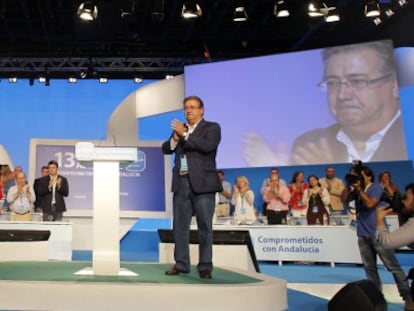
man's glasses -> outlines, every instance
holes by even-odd
[[[333,78],[329,78],[319,83],[318,86],[322,92],[337,92],[340,88],[342,84],[346,85],[346,86],[356,90],[361,90],[367,88],[374,87],[378,83],[387,80],[394,75],[390,73],[375,79],[369,79],[366,77],[352,77],[344,79]]]

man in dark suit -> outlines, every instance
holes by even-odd
[[[41,167],[41,177],[35,179],[33,185],[36,197],[38,197],[38,194],[36,193],[37,185],[39,181],[42,177],[46,176],[50,173],[48,171],[48,167],[49,166],[45,165]],[[41,201],[42,200],[38,199],[34,202],[35,212],[42,212],[40,205]]]
[[[323,51],[324,71],[323,81],[319,85],[322,91],[326,92],[331,114],[339,122],[329,127],[316,129],[306,133],[296,139],[293,145],[290,162],[294,164],[304,164],[350,162],[354,160],[363,160],[361,162],[407,160],[407,154],[401,116],[397,81],[393,57],[393,49],[391,41],[380,41],[362,44],[328,48]],[[310,113],[309,122],[313,119]]]
[[[175,243],[174,257],[176,262],[174,267],[166,272],[166,275],[177,275],[181,273],[188,273],[190,269],[189,242],[189,233],[192,215],[195,215],[197,220],[199,244],[199,261],[197,268],[201,278],[210,279],[213,267],[212,260],[212,248],[213,240],[212,219],[215,207],[215,193],[222,191],[221,183],[216,172],[216,155],[218,146],[221,139],[221,130],[219,124],[203,120],[204,108],[202,100],[196,96],[191,96],[184,99],[184,112],[187,123],[185,124],[177,120],[172,121],[171,125],[173,132],[170,138],[162,144],[163,154],[175,154],[175,164],[173,170],[172,190],[173,194],[173,227]]]
[[[43,177],[39,178],[36,184],[35,192],[39,197],[35,198],[39,201],[39,206],[43,212],[43,221],[61,221],[63,216],[63,212],[66,211],[66,207],[64,197],[67,197],[69,193],[69,189],[68,182],[66,178],[58,174],[58,164],[56,160],[52,160],[48,162],[48,175]]]

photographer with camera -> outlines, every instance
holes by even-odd
[[[380,291],[383,287],[379,276],[377,264],[377,254],[387,269],[392,273],[400,295],[405,301],[406,310],[413,310],[412,305],[411,292],[405,277],[405,275],[398,262],[392,249],[387,249],[380,244],[376,237],[376,209],[385,204],[380,199],[384,189],[379,184],[374,182],[374,172],[367,166],[361,166],[359,172],[360,177],[348,190],[348,199],[355,198],[357,218],[357,227],[358,245],[362,261],[367,279],[373,281]]]
[[[404,246],[408,246],[413,249],[414,247],[414,183],[410,183],[405,188],[405,196],[402,200],[403,205],[402,210],[398,212],[404,216],[407,220],[396,230],[392,232],[388,231],[385,220],[385,217],[395,212],[391,206],[386,206],[378,208],[376,212],[377,226],[376,233],[376,237],[380,244],[386,248],[390,248],[395,249]]]

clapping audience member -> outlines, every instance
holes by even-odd
[[[231,192],[232,188],[231,183],[225,180],[225,176],[223,170],[216,171],[220,180],[223,190],[220,192],[218,192],[218,200],[216,203],[215,211],[215,215],[218,217],[224,216],[229,216],[230,214],[230,206]]]
[[[24,172],[21,166],[19,165],[15,167],[13,171],[10,168],[7,164],[4,168],[4,174],[7,176],[3,187],[3,194],[7,199],[7,194],[9,189],[16,184],[15,176],[20,172]],[[7,200],[5,200],[3,207],[4,210],[9,210],[9,204]]]
[[[328,191],[330,198],[330,202],[329,206],[330,210],[330,216],[338,215],[342,215],[344,209],[343,204],[341,200],[341,195],[345,187],[343,181],[339,178],[335,176],[335,168],[331,167],[327,167],[325,170],[325,177],[319,179],[319,182],[323,188],[324,188]]]
[[[43,221],[62,221],[63,214],[66,210],[66,206],[64,198],[69,195],[69,187],[67,179],[63,176],[58,173],[58,164],[56,160],[51,160],[48,164],[48,175],[40,178],[36,186],[38,195],[39,205],[43,212]]]
[[[9,208],[12,213],[11,220],[18,221],[31,221],[31,213],[33,208],[33,204],[36,198],[34,191],[32,187],[26,184],[26,175],[22,172],[17,172],[15,176],[16,184],[10,187],[7,194],[7,201],[9,204]]]
[[[40,178],[48,175],[49,174],[48,167],[49,166],[45,165],[41,167],[41,177],[35,179],[34,181],[34,185],[33,185],[36,196],[36,197],[40,197],[39,196],[37,192],[37,185],[39,182]],[[42,212],[42,210],[40,206],[40,200],[36,200],[34,204],[35,210],[37,212]]]
[[[260,191],[261,195],[263,196],[264,193],[267,186],[268,187],[270,184],[271,176],[276,175],[279,177],[279,181],[280,185],[286,186],[286,181],[280,178],[279,170],[276,168],[274,167],[270,169],[269,177],[264,179],[261,186]],[[263,215],[266,215],[267,209],[267,202],[264,202],[262,209]]]
[[[279,175],[273,174],[270,179],[269,185],[265,187],[263,197],[263,199],[266,204],[266,212],[268,224],[280,224],[284,221],[286,224],[286,217],[289,211],[288,204],[290,200],[290,192],[286,185],[281,185]]]
[[[309,188],[304,190],[303,197],[303,203],[306,209],[306,216],[308,225],[320,224],[329,225],[329,211],[330,197],[327,189],[323,188],[319,182],[319,178],[315,175],[310,175],[308,178]],[[326,221],[323,221],[325,217]]]
[[[231,201],[235,208],[234,215],[234,219],[237,224],[253,224],[256,220],[255,210],[254,205],[254,192],[250,189],[248,179],[244,176],[240,176],[236,178],[236,183],[233,190],[232,200]]]
[[[305,207],[303,203],[303,192],[308,188],[308,184],[304,183],[304,173],[301,171],[295,171],[288,187],[291,195],[291,198],[289,203],[291,211],[293,217],[298,217],[306,215],[306,211]]]

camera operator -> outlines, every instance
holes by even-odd
[[[414,247],[414,183],[410,183],[405,187],[406,197],[402,200],[403,204],[403,209],[399,212],[408,219],[405,223],[401,225],[398,229],[392,232],[388,231],[385,221],[386,216],[393,213],[393,209],[388,206],[386,207],[382,207],[377,209],[376,216],[377,222],[376,237],[380,244],[386,248],[390,248],[395,249],[404,246],[408,246],[413,249]]]
[[[367,166],[361,166],[360,175],[364,182],[358,180],[352,186],[353,190],[349,192],[348,199],[354,197],[356,206],[357,216],[357,227],[358,245],[362,261],[367,279],[372,280],[380,291],[383,287],[379,276],[377,264],[377,255],[379,256],[387,269],[392,273],[401,297],[406,301],[406,306],[407,310],[414,310],[407,307],[411,307],[412,302],[411,295],[411,291],[405,278],[405,275],[396,258],[393,250],[384,248],[376,239],[376,209],[384,204],[380,199],[383,192],[383,188],[379,184],[374,182],[374,172]]]

